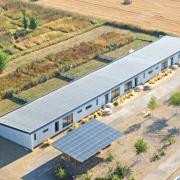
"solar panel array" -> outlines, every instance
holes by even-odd
[[[99,121],[94,119],[90,121],[71,132],[66,135],[53,143],[53,147],[61,151],[80,162],[84,162],[85,161],[107,146],[109,145],[115,140],[123,136],[124,135],[120,132],[110,127]]]

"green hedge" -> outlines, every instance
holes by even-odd
[[[113,26],[121,29],[129,30],[134,32],[143,33],[158,37],[161,35],[167,35],[169,34],[162,31],[156,30],[151,30],[143,29],[140,27],[135,25],[123,23],[113,22],[106,22],[105,25]]]

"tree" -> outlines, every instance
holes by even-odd
[[[33,30],[35,30],[37,28],[38,24],[38,22],[36,18],[35,17],[31,17],[30,19],[30,23],[29,28]]]
[[[170,101],[173,106],[177,107],[176,110],[176,114],[178,114],[178,112],[177,108],[180,107],[180,91],[179,91],[175,93],[170,97]]]
[[[130,176],[130,171],[131,171],[129,167],[125,165],[123,165],[119,163],[117,163],[117,166],[115,170],[115,174],[117,174],[120,179],[122,179],[128,176],[129,174]]]
[[[4,68],[5,68],[7,63],[8,63],[9,57],[9,55],[3,52],[1,52],[0,55],[0,72],[2,72]]]
[[[138,139],[135,144],[136,152],[138,156],[139,154],[147,152],[148,148],[147,143],[142,139]]]
[[[68,174],[67,170],[66,170],[61,167],[59,166],[61,165],[57,165],[56,167],[55,165],[55,174],[57,178],[57,179],[62,180],[67,180],[68,178]]]
[[[153,96],[153,98],[152,96],[148,104],[148,107],[151,111],[153,116],[153,109],[154,111],[157,107],[157,102],[156,97]]]
[[[114,156],[113,153],[109,152],[108,155],[107,160],[109,161],[113,161],[114,160]]]
[[[25,31],[27,30],[30,24],[29,19],[29,17],[25,15],[24,14],[22,24]]]
[[[176,141],[174,137],[170,135],[169,134],[166,138],[166,140],[169,144],[170,145],[174,144]]]

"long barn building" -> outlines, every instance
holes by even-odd
[[[25,147],[32,149],[47,139],[58,134],[76,122],[99,109],[104,105],[111,101],[116,97],[124,94],[131,89],[132,89],[140,84],[143,84],[161,72],[167,69],[174,64],[180,61],[180,38],[176,37],[165,36],[157,41],[118,60],[110,64],[105,67],[94,72],[59,89],[36,100],[24,106],[5,115],[0,118],[0,135]]]

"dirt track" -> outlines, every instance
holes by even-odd
[[[45,6],[64,9],[65,10],[73,11],[82,14],[94,16],[120,22],[129,23],[137,25],[143,27],[141,28],[160,30],[180,35],[180,0],[158,0],[154,1],[150,0],[133,0],[133,3],[130,5],[125,5],[121,4],[121,0],[82,0],[40,0],[38,3]]]

